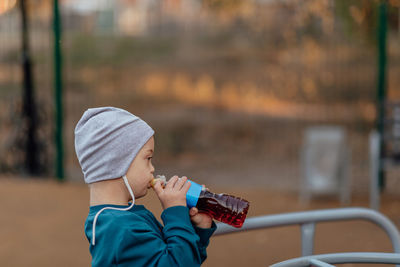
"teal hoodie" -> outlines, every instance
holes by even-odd
[[[106,207],[125,208],[128,206],[108,205],[91,206],[85,224],[85,232],[90,244],[90,252],[92,256],[92,266],[136,266],[134,267],[144,266],[148,267],[155,266],[191,266],[200,266],[207,256],[206,249],[209,243],[209,239],[216,229],[214,221],[212,227],[208,229],[199,228],[191,224],[188,208],[183,206],[176,206],[165,209],[161,215],[164,226],[160,224],[151,212],[141,205],[136,205],[131,209],[127,211],[115,210],[105,210],[97,220],[95,232],[96,245],[92,245],[92,230],[94,218],[97,212]]]

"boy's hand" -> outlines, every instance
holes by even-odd
[[[164,189],[162,187],[160,181],[157,181],[155,185],[154,184],[154,189],[162,205],[163,209],[166,209],[173,206],[186,206],[186,194],[190,187],[190,182],[191,181],[187,182],[187,177],[183,177],[179,180],[178,176],[173,176],[168,182]]]
[[[212,224],[212,217],[209,215],[205,213],[200,213],[196,207],[192,207],[189,212],[191,219],[192,223],[196,226],[202,228],[210,228]]]

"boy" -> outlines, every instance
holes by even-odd
[[[186,205],[186,193],[191,185],[184,176],[180,179],[176,176],[172,177],[164,188],[157,182],[154,189],[164,209],[161,216],[164,226],[159,223],[151,212],[141,205],[135,205],[135,199],[145,196],[149,187],[155,170],[151,162],[154,150],[154,131],[141,119],[124,110],[111,107],[104,107],[86,110],[75,129],[75,150],[84,175],[85,182],[89,184],[90,198],[90,207],[88,216],[85,223],[85,232],[90,244],[90,250],[92,257],[92,266],[200,266],[207,256],[206,251],[210,238],[216,227],[210,216],[198,212],[197,208],[188,209]]]

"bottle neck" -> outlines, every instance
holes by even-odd
[[[203,188],[200,193],[199,198],[199,199],[201,198],[205,199],[204,198],[214,199],[216,198],[216,194],[210,191],[205,188]]]

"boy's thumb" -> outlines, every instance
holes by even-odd
[[[190,216],[194,216],[198,214],[198,209],[196,207],[192,207],[189,211]]]

